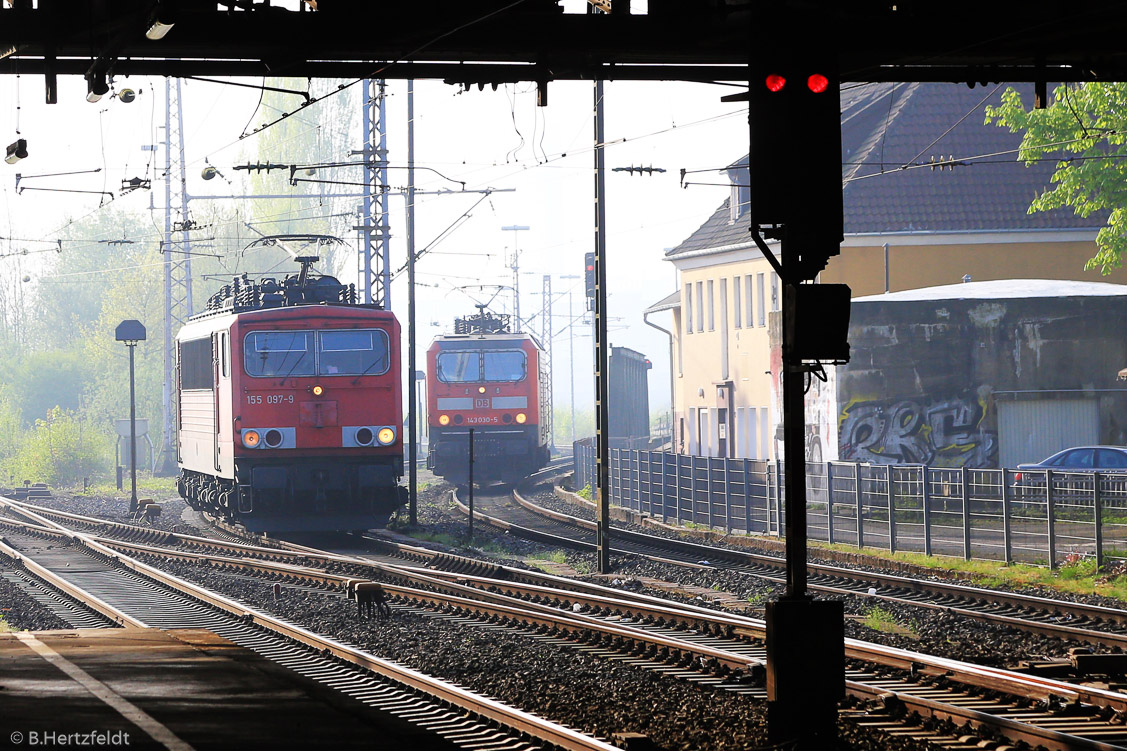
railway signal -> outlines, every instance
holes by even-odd
[[[592,251],[585,254],[585,294],[589,301],[587,309],[591,309],[590,301],[594,299],[596,292],[595,255]]]
[[[798,250],[800,261],[794,271],[797,280],[813,280],[832,256],[839,253],[843,235],[840,115],[840,100],[836,60],[830,55],[760,63],[750,82],[751,129],[750,150],[750,213],[754,225],[784,225],[787,240]]]

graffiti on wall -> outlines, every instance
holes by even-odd
[[[997,432],[982,428],[988,406],[981,397],[971,396],[931,401],[924,398],[884,401],[852,401],[843,409],[839,419],[840,453],[841,460],[885,464],[911,463],[950,467],[989,468],[996,467],[998,460]]]

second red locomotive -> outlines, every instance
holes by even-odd
[[[191,506],[239,522],[251,531],[358,530],[382,526],[404,501],[405,491],[398,484],[403,468],[401,373],[399,351],[400,327],[393,313],[356,302],[355,290],[328,276],[310,275],[309,268],[315,258],[300,258],[302,273],[278,281],[238,279],[209,300],[208,311],[195,317],[180,330],[176,341],[179,492]]]
[[[507,316],[482,313],[455,321],[455,334],[436,337],[427,354],[427,383],[430,447],[427,468],[451,482],[464,485],[469,479],[469,452],[470,428],[474,431],[474,483],[514,482],[542,468],[550,458],[551,422],[548,381],[550,376],[540,343],[528,333],[511,333]]]

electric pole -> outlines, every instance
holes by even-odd
[[[516,330],[514,333],[520,333],[523,329],[520,313],[519,268],[519,237],[516,233],[529,230],[530,226],[518,225],[510,225],[500,228],[504,231],[510,231],[514,233],[514,249],[510,266],[513,273],[514,305],[514,319],[516,326]]]

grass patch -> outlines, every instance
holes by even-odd
[[[1079,595],[1095,594],[1127,601],[1127,575],[1119,573],[1096,573],[1094,560],[1086,559],[1073,563],[1064,563],[1058,571],[1051,571],[1047,567],[1024,564],[1005,564],[1001,562],[976,560],[967,561],[951,557],[928,557],[921,553],[903,552],[891,553],[877,549],[865,548],[859,550],[854,546],[839,544],[812,543],[811,548],[866,555],[882,559],[898,561],[922,567],[954,572],[967,578],[974,579],[977,586],[988,588],[1042,587]]]
[[[0,615],[0,633],[8,633],[15,632],[19,630],[11,626],[6,620],[4,616]]]
[[[589,501],[593,500],[593,491],[591,485],[587,483],[583,488],[579,490],[576,494],[582,498]]]
[[[175,476],[159,476],[155,477],[147,473],[139,473],[137,480],[138,495],[158,499],[170,497],[178,497]],[[98,481],[87,486],[86,494],[122,498],[129,498],[131,491],[131,479],[127,471],[123,477],[123,490],[118,490],[114,481]],[[82,493],[82,485],[71,487],[60,488],[71,493],[78,494]]]
[[[915,631],[911,627],[901,625],[889,611],[885,610],[879,606],[874,606],[868,610],[861,622],[866,627],[879,632],[915,635]]]
[[[553,550],[549,551],[542,551],[533,553],[528,556],[528,559],[540,561],[545,561],[560,564],[567,564],[567,558],[566,553],[562,550]]]

